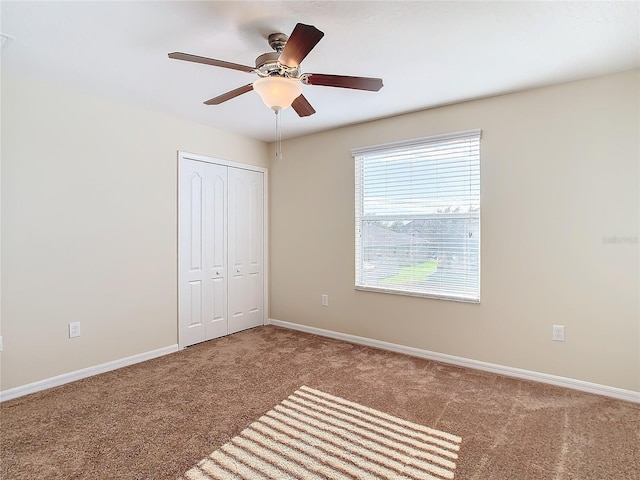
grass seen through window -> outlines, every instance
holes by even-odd
[[[400,268],[399,273],[390,277],[385,278],[380,281],[380,283],[387,284],[396,284],[414,281],[420,281],[425,279],[437,270],[438,262],[437,260],[431,260],[422,263]]]

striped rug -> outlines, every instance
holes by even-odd
[[[302,479],[306,480],[345,479],[453,479],[461,441],[460,437],[410,422],[306,386],[302,387],[235,437],[184,474],[179,480],[273,480]]]

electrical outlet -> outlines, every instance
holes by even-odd
[[[559,341],[564,342],[565,340],[565,329],[564,325],[553,325],[553,330],[552,337],[553,341]]]
[[[78,337],[81,335],[80,322],[72,322],[70,323],[69,324],[69,338],[73,338]]]
[[[321,305],[324,306],[328,306],[328,296],[327,294],[323,294],[322,296],[321,294]]]

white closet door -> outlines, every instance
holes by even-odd
[[[180,344],[183,347],[228,334],[227,315],[227,293],[226,218],[227,208],[226,201],[227,167],[192,160],[182,159],[180,166],[179,197],[179,325]]]
[[[228,172],[228,242],[229,276],[229,334],[263,324],[264,310],[263,230],[263,173],[235,168],[230,168]]]

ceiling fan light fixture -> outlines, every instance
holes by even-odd
[[[303,87],[298,80],[282,77],[273,76],[260,78],[253,82],[253,88],[260,96],[266,106],[276,111],[279,111],[290,107],[293,101],[302,94]]]

